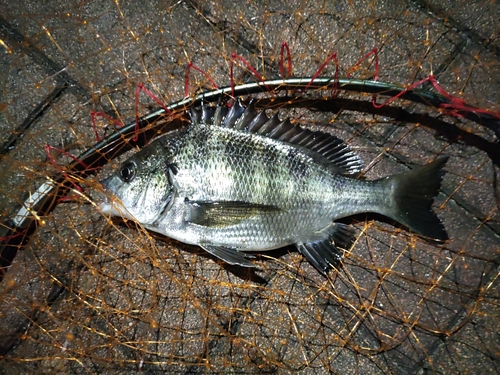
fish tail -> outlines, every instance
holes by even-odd
[[[383,182],[388,183],[393,194],[393,205],[387,215],[397,221],[406,226],[414,232],[423,236],[442,241],[446,241],[448,236],[444,227],[440,220],[432,209],[432,204],[439,191],[444,173],[442,169],[449,157],[443,157],[435,160],[427,165],[416,167],[408,172],[390,177]]]

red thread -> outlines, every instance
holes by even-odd
[[[263,83],[264,83],[264,87],[270,92],[271,92],[270,88],[266,85],[265,85],[263,77],[242,57],[241,56],[236,54],[237,53],[232,53],[231,57],[230,70],[231,92],[232,97],[234,98],[235,82],[234,80],[233,67],[235,59],[237,59],[241,61],[250,71],[257,79]]]
[[[307,91],[314,81],[321,73],[326,66],[331,60],[335,60],[335,65],[334,82],[332,86],[332,90],[331,93],[332,97],[336,97],[338,94],[339,68],[339,64],[336,52],[333,52],[318,69],[304,89],[304,92]]]
[[[109,116],[106,113],[102,112],[98,112],[92,111],[90,112],[92,124],[94,130],[95,136],[97,142],[101,141],[102,139],[98,134],[97,128],[95,120],[96,116],[104,118],[110,121],[119,127],[123,127],[124,125],[122,122]]]
[[[212,84],[215,89],[218,89],[218,86],[211,77],[211,76],[195,65],[191,62],[189,62],[187,67],[185,79],[185,97],[189,97],[189,77],[190,69],[192,68],[203,74]]]
[[[289,47],[287,43],[284,41],[281,46],[280,59],[280,69],[281,75],[283,79],[288,78],[291,76],[292,72],[292,60]],[[287,59],[288,65],[287,69],[287,73],[285,76],[284,67],[284,53],[285,49],[287,53]]]
[[[26,228],[19,232],[8,236],[0,237],[0,241],[7,241],[7,242],[14,238],[18,237],[22,235],[24,235],[27,230],[27,228]]]
[[[394,96],[389,98],[381,104],[377,104],[375,101],[376,97],[374,96],[372,103],[375,108],[381,108],[386,105],[391,103],[409,91],[416,87],[421,85],[426,82],[430,81],[435,89],[442,95],[452,102],[448,104],[452,106],[462,105],[466,103],[463,99],[454,97],[439,86],[433,75],[429,75],[429,76],[411,85],[400,92]]]
[[[348,70],[346,76],[348,79],[351,75],[363,61],[369,59],[367,58],[374,54],[375,66],[375,74],[373,79],[374,81],[378,81],[379,75],[379,65],[378,54],[378,50],[376,47],[366,54]]]
[[[429,76],[411,85],[400,92],[396,95],[387,99],[383,103],[379,104],[375,103],[376,95],[373,98],[372,103],[375,108],[381,108],[386,105],[391,103],[409,91],[429,81],[437,92],[450,101],[449,103],[442,103],[438,106],[443,109],[447,114],[457,117],[465,117],[461,114],[458,111],[491,115],[498,120],[500,120],[500,113],[496,113],[485,109],[477,108],[468,105],[464,99],[454,96],[449,93],[441,87],[433,75],[429,75]]]
[[[73,160],[84,167],[86,170],[90,170],[89,169],[88,165],[76,157],[65,151],[56,147],[46,144],[45,146],[45,150],[48,157],[52,164],[55,166],[62,172],[62,168],[56,163],[54,159],[50,153],[51,149],[59,152],[66,156],[70,157]]]
[[[143,83],[140,83],[137,87],[135,95],[135,117],[136,122],[135,131],[135,135],[132,139],[135,143],[138,139],[139,133],[139,113],[138,115],[139,109],[138,110],[139,100],[139,96],[141,92],[143,92],[149,96],[151,98],[159,105],[168,113],[171,115],[172,111],[166,107],[164,103],[159,100],[156,96],[145,87]]]

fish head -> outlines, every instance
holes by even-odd
[[[113,216],[118,216],[136,221],[142,224],[151,224],[167,209],[172,197],[174,189],[169,176],[168,162],[164,157],[146,148],[129,158],[116,169],[112,175],[101,182],[105,193],[105,201],[98,206],[101,213]]]

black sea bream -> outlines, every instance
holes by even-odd
[[[442,241],[448,239],[445,229],[431,207],[440,187],[443,166],[448,158],[441,158],[405,173],[371,181],[352,178],[364,167],[362,161],[343,141],[329,134],[307,130],[292,125],[288,120],[280,121],[276,115],[269,119],[264,112],[257,112],[252,103],[246,108],[238,101],[230,109],[220,106],[191,110],[191,124],[182,129],[172,131],[157,139],[124,162],[111,177],[103,181],[104,188],[116,198],[99,205],[103,213],[133,219],[152,231],[160,233],[185,243],[198,245],[217,257],[229,263],[248,267],[253,266],[248,251],[263,251],[294,245],[322,274],[339,263],[344,249],[352,245],[353,231],[350,226],[335,221],[341,218],[359,213],[372,212],[384,215],[404,225],[417,234]]]

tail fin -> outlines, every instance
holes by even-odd
[[[442,241],[448,240],[448,236],[444,227],[432,208],[433,199],[438,194],[444,172],[442,169],[449,157],[444,157],[435,160],[427,165],[417,167],[408,172],[390,177],[386,182],[392,188],[394,200],[394,205],[386,215],[406,226],[414,232],[423,236]]]

